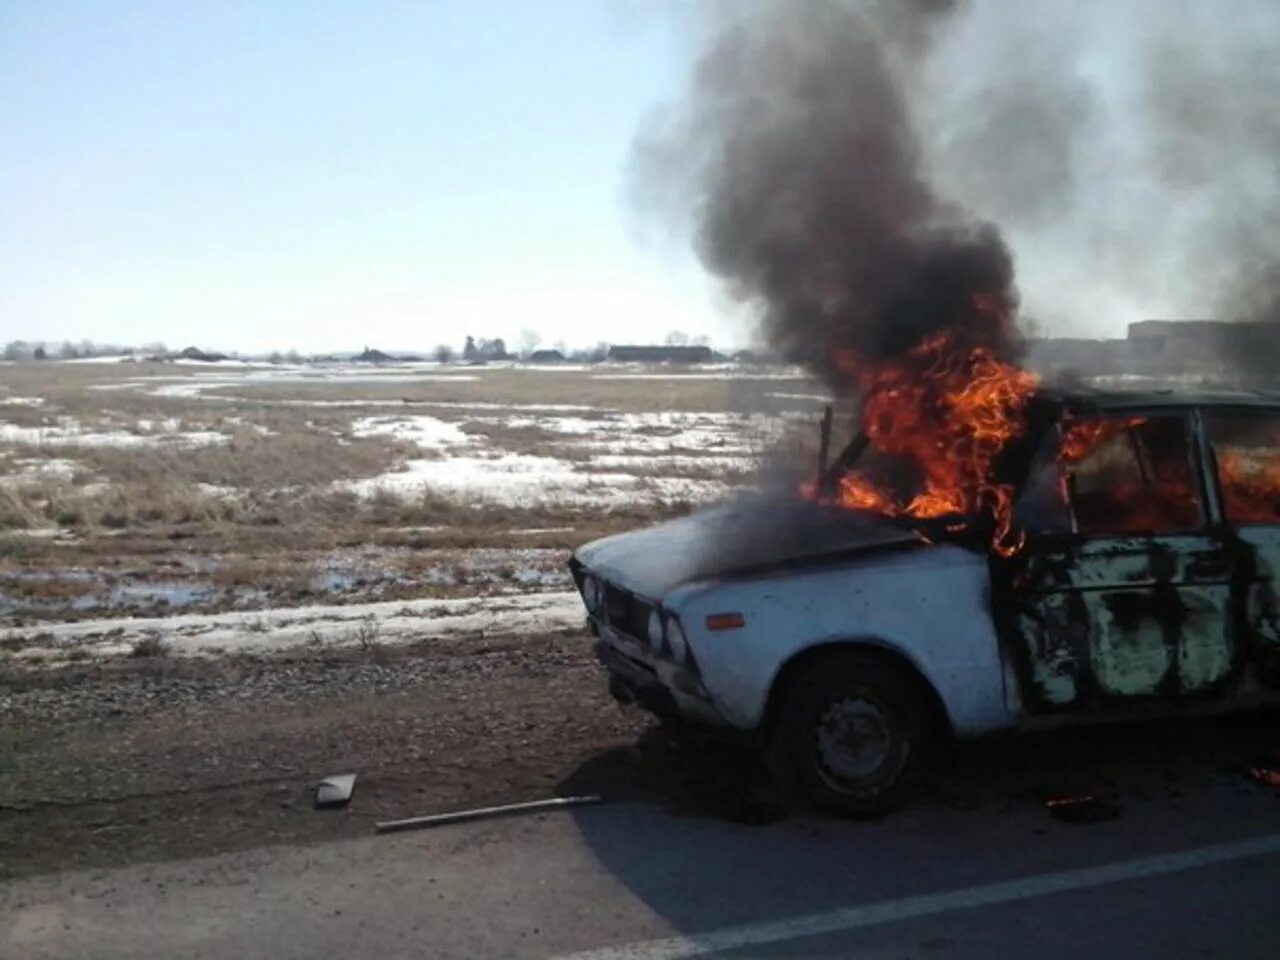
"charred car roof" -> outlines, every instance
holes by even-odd
[[[1152,410],[1175,410],[1199,407],[1204,408],[1240,409],[1244,408],[1280,410],[1280,393],[1259,391],[1186,391],[1164,390],[1152,391],[1094,390],[1082,388],[1063,389],[1047,388],[1038,393],[1035,402],[1061,411],[1073,413],[1095,413]]]

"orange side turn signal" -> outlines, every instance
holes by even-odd
[[[707,629],[713,631],[733,630],[745,627],[745,620],[742,614],[737,612],[726,612],[707,615],[705,622]]]

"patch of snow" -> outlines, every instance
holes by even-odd
[[[63,623],[39,622],[28,630],[12,630],[9,635],[22,638],[27,644],[14,656],[35,661],[58,660],[74,649],[108,657],[128,655],[137,641],[154,636],[160,636],[172,654],[200,655],[210,647],[226,651],[279,652],[310,644],[317,635],[325,645],[357,646],[363,628],[368,622],[376,623],[380,643],[397,644],[457,637],[512,636],[577,628],[586,617],[580,599],[575,591],[552,591],[484,597],[398,601],[185,615],[163,618],[111,618]]]
[[[80,465],[72,460],[54,458],[44,459],[24,458],[13,461],[11,465],[15,470],[6,476],[0,478],[0,485],[11,487],[23,486],[32,483],[46,483],[52,480],[69,480],[81,469]]]
[[[239,416],[224,416],[219,419],[219,426],[226,426],[239,427],[253,432],[260,436],[277,436],[278,432],[260,424],[245,419]],[[314,427],[313,424],[308,423],[308,427]]]
[[[536,428],[558,433],[574,435],[587,435],[611,428],[613,423],[603,418],[596,419],[575,417],[552,417],[548,418],[527,416],[515,416],[513,417],[496,417],[476,418],[477,422],[493,424],[516,429]]]
[[[575,469],[572,463],[554,458],[510,453],[496,456],[455,456],[443,459],[407,461],[402,470],[367,479],[345,482],[340,486],[367,497],[383,491],[406,497],[431,492],[465,504],[493,503],[516,506],[569,501],[603,506],[630,503],[640,500],[688,499],[702,501],[722,494],[726,486],[718,482],[657,477],[639,477],[624,473],[585,473]]]
[[[192,398],[200,396],[202,391],[215,385],[192,380],[181,383],[162,385],[150,391],[151,395],[157,397]]]
[[[828,403],[832,401],[829,396],[814,394],[790,393],[766,393],[765,396],[769,398],[788,400],[794,400],[811,401],[823,403]]]
[[[155,433],[143,435],[122,431],[86,432],[74,418],[60,417],[55,426],[27,427],[0,423],[0,443],[18,443],[42,446],[102,446],[121,447],[164,446],[193,447],[225,443],[230,439],[225,434],[209,431],[197,431],[181,433]]]
[[[753,461],[751,457],[745,456],[634,454],[605,454],[592,456],[589,462],[592,467],[629,472],[643,471],[652,474],[660,474],[664,468],[706,468],[731,473],[739,473],[749,469]]]
[[[210,389],[262,385],[339,382],[344,384],[361,383],[472,382],[481,379],[472,373],[448,373],[433,365],[428,368],[434,372],[425,372],[413,365],[386,366],[371,369],[367,366],[293,367],[288,368],[248,365],[243,373],[202,372],[191,378],[156,377],[139,379],[145,387],[161,380],[181,380],[156,387],[150,391],[153,396],[191,398],[200,397]],[[336,405],[355,405],[360,401],[326,401]],[[206,399],[229,399],[221,395]],[[314,401],[293,401],[304,404]]]
[[[78,365],[91,364],[109,364],[132,363],[139,362],[135,356],[127,355],[117,355],[113,356],[105,356],[81,357],[55,360],[55,362],[62,364],[74,364]]]
[[[0,399],[0,405],[7,406],[41,406],[45,403],[44,398],[34,397],[11,396]]]
[[[513,403],[445,401],[421,400],[413,402],[412,406],[421,406],[467,410],[506,410],[543,413],[576,412],[587,412],[610,413],[610,409],[585,405],[565,404]]]
[[[768,373],[749,373],[733,369],[726,369],[721,372],[705,372],[687,373],[674,370],[667,372],[621,373],[595,374],[590,377],[594,380],[759,380],[765,381],[780,380],[804,380],[811,379],[809,374],[800,371]]]
[[[171,433],[179,430],[181,426],[180,420],[172,417],[157,421],[146,418],[141,418],[135,421],[136,428],[145,433],[158,432],[167,432]]]
[[[18,537],[34,539],[58,539],[68,542],[73,542],[76,538],[67,534],[63,529],[55,526],[49,527],[5,530],[4,537]]]
[[[200,492],[208,496],[218,499],[228,500],[237,498],[240,494],[239,488],[228,485],[201,482],[197,482],[195,486]]]
[[[387,436],[413,442],[425,449],[437,449],[468,444],[474,441],[455,424],[431,416],[418,415],[405,417],[368,417],[359,419],[353,424],[352,431],[356,437]]]
[[[577,438],[580,446],[617,450],[628,449],[662,451],[673,449],[697,450],[708,449],[723,453],[750,453],[764,443],[777,436],[781,426],[777,418],[758,414],[649,412],[645,413],[606,413],[596,418],[572,417],[473,417],[470,422],[517,428],[536,428]]]
[[[70,477],[79,469],[79,464],[73,460],[53,458],[43,459],[26,458],[14,461],[14,465],[28,471]]]

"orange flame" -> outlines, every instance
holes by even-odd
[[[1147,422],[1145,417],[1127,417],[1125,418],[1088,419],[1071,422],[1064,431],[1059,449],[1059,461],[1068,464],[1078,463],[1097,448],[1103,446],[1114,437]]]
[[[930,337],[900,358],[877,362],[862,362],[847,353],[840,358],[842,367],[855,378],[862,401],[862,428],[873,450],[912,464],[920,476],[910,497],[899,496],[898,486],[854,470],[841,479],[835,500],[842,506],[896,516],[925,518],[986,513],[995,519],[995,549],[1009,554],[1021,547],[1021,537],[1012,530],[1010,519],[1012,491],[1008,485],[991,482],[992,462],[1008,442],[1024,430],[1023,411],[1038,382],[1037,375],[1001,360],[986,346],[960,347],[957,334],[948,330]]]
[[[1217,455],[1224,505],[1227,517],[1234,523],[1276,523],[1280,518],[1280,459],[1275,459],[1273,450],[1265,457],[1247,456],[1239,450],[1220,450]]]

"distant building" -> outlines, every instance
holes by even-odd
[[[708,363],[713,361],[714,356],[710,346],[670,346],[622,345],[609,347],[607,359],[614,362],[643,363]]]
[[[1127,334],[1134,359],[1183,363],[1211,358],[1216,360],[1245,356],[1255,350],[1269,351],[1276,346],[1280,325],[1274,323],[1201,320],[1167,321],[1163,320],[1146,320],[1129,324]]]
[[[1044,338],[1030,340],[1027,345],[1026,362],[1032,369],[1046,374],[1068,372],[1079,373],[1083,375],[1109,374],[1119,372],[1127,355],[1127,341],[1113,339],[1108,340],[1075,338]]]
[[[177,354],[177,358],[193,361],[208,363],[214,363],[223,361],[228,359],[227,355],[215,352],[207,352],[193,346],[189,346]]]
[[[532,351],[529,355],[527,362],[535,364],[555,364],[565,362],[565,357],[559,350],[551,349],[540,349]]]
[[[1270,380],[1280,373],[1280,323],[1201,320],[1145,320],[1129,324],[1126,339],[1096,339],[1048,338],[1029,341],[1027,351],[1027,365],[1045,374],[1072,373],[1087,377],[1121,375],[1162,378],[1174,376],[1201,378],[1208,382],[1249,382]]]

